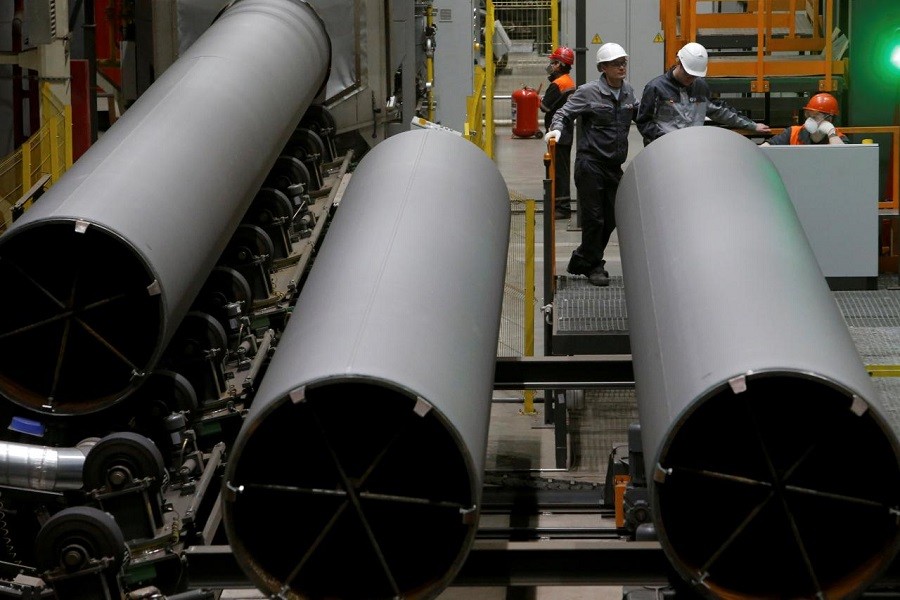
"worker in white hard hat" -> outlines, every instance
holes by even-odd
[[[586,275],[591,284],[598,286],[609,286],[609,275],[605,268],[604,252],[615,226],[615,197],[628,151],[628,137],[630,126],[637,112],[636,99],[633,88],[626,80],[628,55],[621,45],[607,42],[598,49],[596,60],[600,78],[579,86],[553,117],[544,141],[552,139],[562,143],[571,143],[575,121],[579,120],[579,137],[577,141],[574,174],[581,214],[582,240],[571,256],[566,270],[573,275]]]
[[[687,127],[703,125],[707,118],[718,124],[735,128],[747,129],[761,133],[769,133],[769,125],[758,123],[741,114],[721,100],[712,98],[709,87],[705,79],[708,63],[708,54],[705,47],[695,42],[689,42],[678,51],[675,66],[647,83],[643,91],[636,123],[643,137],[645,146],[668,132]]]

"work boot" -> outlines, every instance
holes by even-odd
[[[571,214],[570,197],[558,197],[555,206],[555,219],[566,219],[570,218]]]
[[[588,275],[589,282],[595,286],[604,287],[609,285],[610,281],[609,275],[602,264],[601,266],[595,267]]]
[[[567,272],[574,275],[588,275],[592,269],[590,264],[584,258],[577,254],[573,253],[567,266]]]

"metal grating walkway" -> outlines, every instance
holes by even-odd
[[[622,276],[611,276],[609,287],[598,287],[591,285],[585,277],[562,276],[557,278],[557,287],[554,302],[554,316],[552,346],[555,354],[561,355],[574,354],[629,354],[628,323]]]
[[[601,288],[591,285],[585,277],[562,277],[558,279],[555,312],[557,320],[557,329],[560,333],[571,332],[613,331],[628,333],[628,325],[623,282],[621,276],[612,276],[608,287]]]
[[[611,277],[611,286],[602,288],[593,286],[583,277],[562,276],[558,278],[554,305],[553,344],[554,354],[602,354],[629,353],[627,311],[622,277]],[[875,388],[881,394],[886,415],[894,430],[900,435],[900,289],[880,289],[868,291],[838,291],[832,293],[844,318],[861,359],[876,374],[872,379]],[[596,400],[602,401],[603,391],[596,394]]]

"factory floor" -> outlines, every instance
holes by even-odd
[[[637,417],[630,409],[629,398],[606,397],[606,404],[618,406],[614,415],[599,415],[597,410],[584,408],[580,415],[570,412],[570,452],[574,459],[564,468],[558,467],[553,426],[545,424],[544,405],[537,400],[534,414],[525,414],[522,392],[494,391],[486,460],[486,482],[494,481],[505,476],[542,482],[554,489],[554,484],[576,488],[602,484],[608,458],[614,443],[625,443],[627,423]],[[546,146],[540,138],[513,138],[510,125],[501,125],[496,128],[494,159],[508,186],[511,197],[536,200],[538,206],[535,227],[535,303],[538,308],[552,300],[542,298],[544,265],[543,220],[540,204],[543,194],[543,156]],[[621,600],[629,590],[619,587],[588,587],[560,585],[533,588],[517,587],[449,587],[437,597],[441,600]],[[502,96],[525,84],[535,88],[546,82],[543,72],[545,61],[542,57],[531,58],[518,67],[511,59],[511,69],[498,78],[497,94]],[[555,220],[555,251],[556,273],[564,276],[570,254],[579,244],[581,234],[574,217],[570,220]],[[612,523],[598,515],[545,515],[537,516],[530,525],[552,527],[611,527]],[[607,269],[613,278],[622,274],[617,236],[613,234],[606,252]],[[534,355],[543,355],[544,342],[540,311],[537,307],[533,316],[535,325]],[[225,590],[222,599],[238,600],[266,597],[260,593],[250,590]],[[899,398],[890,414],[900,429],[900,390],[888,393],[886,386],[900,387],[886,380],[879,390]],[[644,148],[640,136],[633,127],[629,141],[629,161]],[[879,288],[896,287],[898,282],[896,275],[879,277]],[[613,430],[598,432],[600,419],[616,420]],[[497,118],[502,119],[509,100],[499,100],[496,106]],[[487,519],[495,520],[503,516],[491,515]],[[492,521],[491,525],[504,526]]]

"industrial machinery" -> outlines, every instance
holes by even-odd
[[[494,360],[505,267],[509,215],[508,192],[495,166],[479,149],[455,134],[430,129],[394,135],[367,155],[344,192],[359,144],[338,136],[335,114],[321,103],[345,55],[336,56],[323,14],[304,0],[239,0],[217,13],[213,22],[61,179],[0,237],[0,272],[11,287],[3,296],[0,335],[2,419],[10,424],[2,451],[0,592],[5,596],[88,599],[208,597],[190,581],[190,549],[230,543],[245,575],[275,595],[434,596],[449,584],[469,553],[477,529]],[[292,527],[310,547],[296,556],[272,552],[257,530],[259,518],[283,528],[294,509],[292,497],[307,490],[322,520],[298,519]],[[372,536],[374,545],[360,544],[358,560],[382,578],[333,585],[320,568],[346,551],[345,543]],[[424,325],[385,354],[383,345],[398,311],[423,319]],[[310,468],[284,469],[283,428],[304,432],[297,459]],[[432,270],[435,304],[414,292],[422,283],[404,276]],[[421,250],[421,232],[445,228],[448,213],[457,225],[455,236],[436,236]],[[348,456],[345,441],[368,433],[372,448]],[[471,374],[462,384],[454,377],[434,378],[434,363]],[[478,336],[461,335],[449,313],[474,320]],[[406,86],[398,72],[390,102],[399,115]],[[455,260],[452,250],[466,236],[477,259]],[[432,474],[431,483],[409,486],[406,468]],[[339,480],[320,496],[322,476],[335,468]],[[324,349],[339,328],[345,352]],[[353,505],[337,503],[334,516],[328,510],[340,488]],[[393,529],[400,517],[408,521],[406,539]],[[457,169],[471,174],[463,188],[455,179]],[[421,310],[428,305],[442,314],[431,318]],[[352,406],[358,421],[347,420],[345,406]],[[438,327],[431,336],[420,336],[427,324]],[[358,331],[342,338],[356,318]],[[461,286],[457,282],[478,279],[481,285]]]
[[[13,596],[98,599],[153,592],[158,597],[187,591],[183,548],[216,539],[221,468],[287,320],[354,153],[336,151],[332,115],[313,101],[327,80],[331,45],[321,17],[305,2],[290,0],[241,0],[220,13],[213,24],[48,192],[1,237],[0,264],[11,293],[3,294],[1,391],[7,431],[3,445],[3,579]],[[267,45],[233,43],[246,38],[267,38]]]

